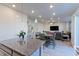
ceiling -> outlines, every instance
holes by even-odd
[[[5,3],[7,4],[3,4],[9,7],[24,13],[28,15],[28,17],[33,18],[31,19],[35,19],[36,18],[41,20],[42,19],[46,20],[50,20],[51,17],[53,21],[54,20],[57,20],[58,18],[59,16],[60,18],[60,20],[65,21],[70,21],[70,17],[77,9],[78,7],[79,9],[79,4],[77,3],[22,3],[24,4],[20,3],[15,3],[17,4],[13,3],[17,6],[14,8],[12,7],[12,3]],[[51,5],[55,6],[52,8],[48,7]],[[41,15],[43,17],[40,18],[37,16]],[[36,11],[32,14],[32,10]],[[53,13],[57,14],[54,16]]]

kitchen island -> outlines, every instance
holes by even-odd
[[[33,55],[34,51],[35,52],[38,48],[39,50],[38,54],[41,56],[41,50],[44,48],[40,48],[43,46],[44,42],[44,41],[37,39],[28,39],[27,41],[27,39],[23,41],[24,40],[19,40],[19,38],[13,38],[15,39],[10,39],[2,41],[0,41],[0,49],[4,51],[10,55],[11,56],[29,56]]]

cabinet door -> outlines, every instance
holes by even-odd
[[[0,45],[0,49],[1,49],[6,52],[10,54],[11,54],[11,50],[10,49],[6,47],[1,44]]]
[[[18,53],[14,52],[13,51],[13,56],[20,56]]]
[[[9,54],[5,52],[1,49],[0,50],[0,56],[11,56]]]

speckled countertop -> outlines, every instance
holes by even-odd
[[[38,39],[32,39],[21,41],[17,38],[15,38],[13,39],[5,40],[0,42],[0,43],[14,51],[19,53],[19,54],[27,56],[31,55],[34,51],[41,47],[44,43],[45,42]]]

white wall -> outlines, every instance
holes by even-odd
[[[42,32],[43,30],[46,31],[50,31],[50,26],[59,26],[59,30],[60,32],[63,31],[70,31],[69,28],[69,22],[64,22],[51,24],[49,23],[42,23],[38,21],[38,23],[35,23],[33,19],[32,21],[31,19],[27,21],[31,22],[28,24],[31,24],[34,28],[34,32]],[[48,22],[48,21],[47,20],[47,22]],[[28,25],[28,27],[29,27],[29,26]]]
[[[75,45],[75,24],[76,16],[74,14],[71,18],[71,41],[74,48]]]
[[[45,29],[44,30],[50,31],[50,26],[59,26],[59,30],[60,32],[63,31],[69,31],[69,27],[67,26],[70,25],[66,22],[62,22],[64,23],[56,23],[52,24],[48,23],[50,24],[45,24]]]
[[[35,37],[35,33],[38,32],[43,32],[44,27],[43,24],[38,21],[38,23],[34,23],[36,22],[32,19],[28,19],[27,17],[28,21],[27,19],[28,29],[28,39],[30,37],[31,38]],[[33,30],[31,30],[31,27],[33,27]]]
[[[22,30],[26,31],[27,33],[27,16],[21,13],[7,7],[0,4],[0,40],[4,40],[8,39],[15,38],[18,32]],[[23,16],[23,21],[22,19]]]

